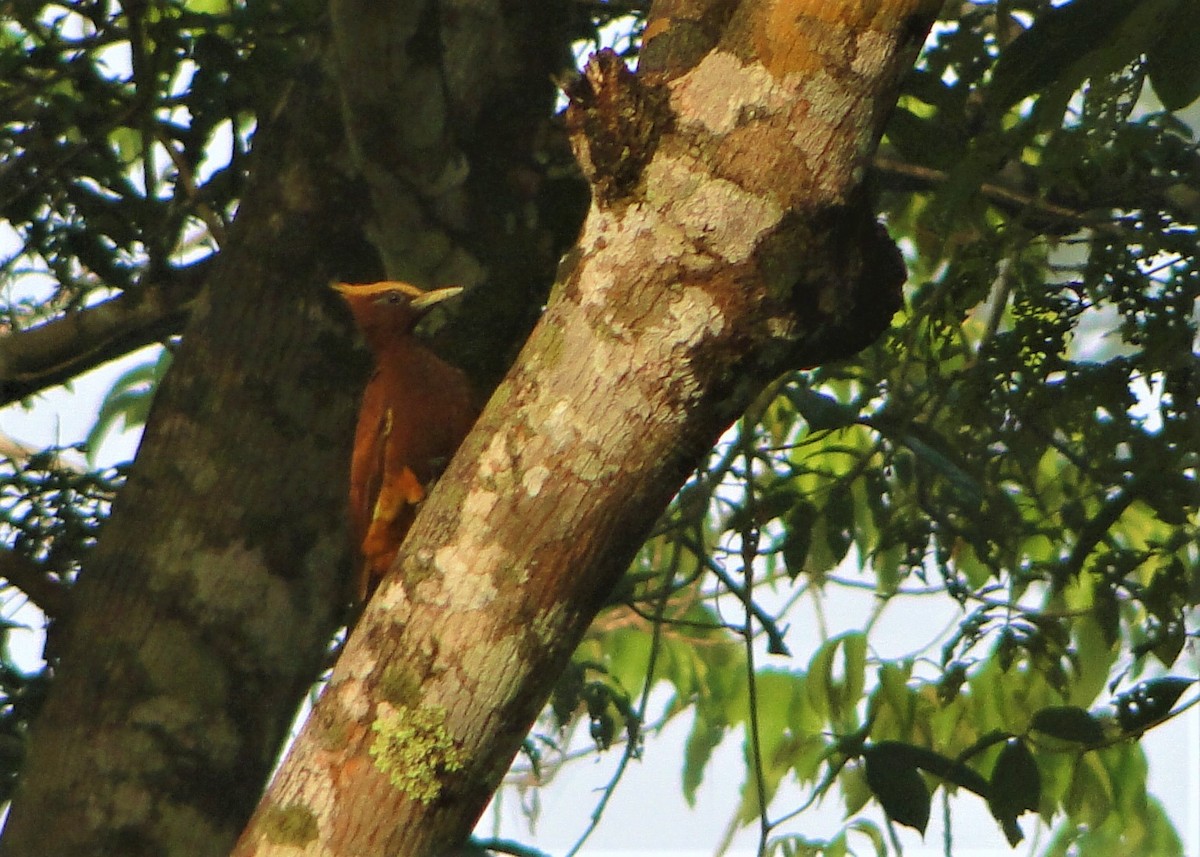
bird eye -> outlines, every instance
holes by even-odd
[[[397,292],[387,292],[382,298],[382,302],[392,305],[397,306],[404,304],[406,300],[405,296]]]

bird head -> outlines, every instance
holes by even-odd
[[[375,349],[392,338],[410,333],[422,316],[433,306],[462,292],[462,287],[447,287],[425,291],[405,282],[395,280],[364,284],[335,283],[332,287],[342,295],[369,344]]]

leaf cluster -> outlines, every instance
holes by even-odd
[[[83,560],[94,546],[113,499],[125,480],[118,470],[86,471],[69,463],[79,450],[49,448],[22,460],[0,459],[0,564],[5,578],[0,597],[8,615],[29,596],[49,615],[62,605]],[[39,710],[53,673],[48,664],[32,670],[23,668],[9,646],[10,633],[24,627],[19,623],[5,619],[0,625],[0,801],[8,801],[21,768],[29,725]],[[46,661],[54,659],[52,650],[45,653]]]
[[[47,448],[23,460],[0,459],[0,526],[4,547],[23,559],[40,564],[64,582],[69,581],[90,549],[95,545],[98,533],[108,514],[112,500],[124,482],[124,472],[118,468],[90,471],[72,463],[71,456],[78,456],[80,449]]]
[[[296,64],[312,26],[311,13],[298,4],[177,2],[146,4],[75,3],[68,6],[36,2],[16,2],[0,28],[0,148],[6,166],[0,174],[0,215],[17,235],[22,248],[6,263],[6,277],[33,270],[51,275],[54,294],[43,306],[45,316],[82,306],[97,289],[131,290],[148,277],[159,276],[186,253],[191,261],[213,251],[238,200],[255,119],[278,97],[277,82]]]
[[[989,810],[1001,826],[1010,845],[1015,846],[1025,837],[1016,819],[1026,812],[1043,812],[1043,778],[1063,763],[1051,753],[1069,753],[1078,767],[1083,751],[1112,746],[1162,720],[1196,679],[1165,677],[1142,683],[1115,698],[1111,704],[1117,716],[1094,715],[1076,706],[1054,705],[1035,711],[1025,732],[1019,735],[999,729],[989,732],[952,759],[928,748],[899,741],[885,740],[859,748],[845,741],[842,750],[861,757],[867,786],[890,820],[925,832],[931,812],[931,796],[924,774],[950,785],[970,791],[986,800]],[[987,777],[966,763],[976,756],[998,744],[1000,748]],[[1044,807],[1052,813],[1055,805],[1052,799]]]

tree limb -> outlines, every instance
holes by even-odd
[[[998,209],[1011,216],[1021,216],[1023,224],[1028,228],[1052,235],[1067,235],[1083,229],[1089,229],[1115,239],[1127,239],[1131,233],[1119,223],[1112,220],[1112,209],[1125,207],[1119,202],[1112,200],[1081,205],[1079,199],[1069,203],[1048,199],[1001,181],[990,181],[979,184],[979,193]],[[945,171],[906,162],[885,154],[877,154],[871,164],[876,174],[884,178],[889,190],[931,190],[950,180],[950,174]],[[1128,207],[1143,208],[1149,202],[1168,211],[1172,206],[1167,198],[1152,197],[1127,202]]]
[[[65,615],[69,604],[69,588],[53,579],[40,564],[9,550],[0,550],[0,577],[21,591],[49,618],[57,618]]]
[[[577,248],[564,260],[551,300],[520,356],[416,518],[393,567],[362,614],[327,687],[233,853],[242,857],[290,854],[422,855],[439,853],[465,839],[521,743],[563,666],[662,509],[727,426],[769,381],[802,359],[820,360],[813,338],[839,354],[857,319],[878,334],[876,313],[852,292],[875,274],[875,293],[894,302],[904,278],[873,226],[862,217],[857,186],[893,101],[901,74],[913,60],[940,4],[932,2],[763,3],[737,2],[723,39],[691,65],[673,65],[682,52],[663,50],[664,65],[631,73],[616,54],[600,52],[572,91],[567,120],[576,154],[596,193]],[[284,843],[275,833],[282,818],[302,820],[302,838]],[[650,21],[646,32],[671,40],[670,21]]]
[[[173,272],[168,280],[66,314],[31,328],[11,332],[0,338],[0,407],[30,396],[137,349],[153,343],[181,330],[209,267],[206,261]]]

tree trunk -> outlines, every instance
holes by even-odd
[[[425,505],[392,570],[360,620],[329,685],[234,852],[239,855],[287,854],[432,855],[465,838],[501,778],[568,656],[671,495],[719,435],[768,379],[790,366],[836,357],[877,337],[897,305],[903,272],[895,249],[873,222],[858,187],[901,75],[919,47],[939,4],[923,0],[829,3],[819,0],[658,4],[638,77],[612,54],[597,56],[573,92],[569,121],[577,153],[594,190],[579,247],[566,258],[546,312],[475,429]]]
[[[229,240],[185,333],[183,344],[157,398],[133,472],[72,595],[73,609],[61,628],[52,628],[48,652],[56,664],[52,690],[33,729],[23,777],[0,846],[4,855],[217,855],[227,852],[274,761],[299,699],[317,673],[342,615],[346,549],[344,477],[354,419],[354,380],[366,366],[354,357],[348,324],[327,285],[333,278],[372,275],[371,251],[361,238],[362,193],[329,166],[342,140],[331,88],[310,77],[291,88],[281,120],[260,130],[256,174]]]
[[[278,109],[258,120],[250,185],[155,406],[127,486],[72,594],[73,614],[52,632],[53,685],[31,736],[23,776],[0,846],[4,857],[226,855],[257,802],[299,702],[324,663],[332,634],[345,617],[349,563],[345,500],[354,411],[369,360],[356,348],[348,314],[328,286],[334,280],[369,281],[390,273],[426,285],[460,278],[474,287],[471,301],[492,313],[453,335],[479,376],[500,374],[495,356],[526,333],[550,281],[561,243],[574,239],[571,215],[538,220],[535,207],[557,197],[541,185],[532,139],[552,110],[553,84],[567,42],[558,1],[332,4],[333,35],[294,79],[280,80]],[[483,41],[491,52],[486,70],[472,51]],[[422,84],[397,90],[394,82],[411,78]],[[505,246],[513,239],[527,242],[525,253]],[[378,51],[391,58],[390,78]],[[522,184],[505,180],[523,170]],[[507,226],[520,211],[519,229]]]

